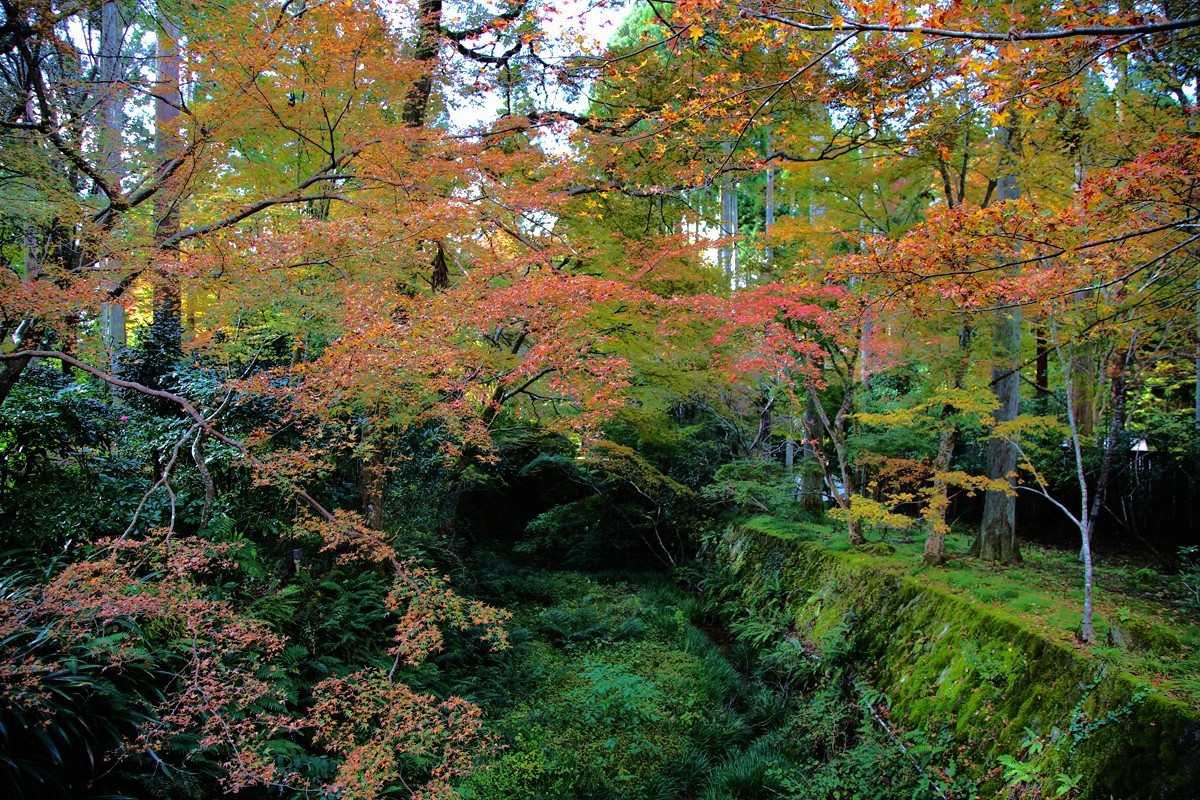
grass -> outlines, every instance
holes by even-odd
[[[1016,567],[990,566],[966,555],[972,535],[958,530],[947,539],[948,562],[940,568],[922,564],[923,540],[890,532],[870,534],[868,545],[857,551],[849,545],[845,531],[841,527],[790,523],[778,519],[769,525],[755,517],[754,530],[789,539],[803,539],[823,549],[841,553],[959,595],[968,602],[986,606],[994,612],[1051,641],[1068,644],[1087,657],[1103,661],[1168,696],[1177,698],[1200,710],[1200,620],[1180,610],[1181,592],[1171,579],[1128,559],[1101,554],[1095,559],[1093,587],[1094,621],[1098,642],[1085,646],[1077,640],[1082,618],[1083,570],[1075,552],[1021,542],[1023,563]]]

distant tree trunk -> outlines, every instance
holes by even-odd
[[[773,409],[776,396],[776,390],[772,389],[762,393],[758,429],[750,451],[749,456],[761,458],[770,458],[772,454],[771,440],[774,432],[774,424]]]
[[[101,110],[97,134],[101,163],[111,180],[119,184],[124,172],[122,168],[122,131],[124,127],[123,92],[120,87],[125,72],[122,50],[128,24],[123,16],[120,4],[114,0],[106,0],[101,7],[101,35],[97,62]],[[113,352],[127,346],[125,307],[118,302],[103,303],[101,321],[105,346]],[[112,271],[120,265],[110,256],[105,266]]]
[[[405,98],[402,114],[404,124],[411,127],[420,127],[426,125],[433,86],[433,79],[441,44],[443,0],[419,0],[417,26],[418,34],[413,53],[414,59],[422,65],[421,71]]]
[[[823,481],[819,465],[815,441],[807,432],[801,447],[800,505],[803,511],[814,517],[819,518],[824,515]],[[816,431],[819,426],[815,399],[810,394],[806,399],[803,427],[805,431]]]
[[[387,484],[387,474],[386,461],[381,447],[372,447],[363,459],[359,472],[359,488],[362,514],[364,523],[371,530],[382,530],[384,522],[384,506]]]
[[[1081,344],[1076,346],[1081,350],[1072,361],[1073,373],[1070,380],[1070,390],[1074,395],[1072,399],[1076,417],[1076,424],[1082,437],[1089,438],[1093,435],[1097,422],[1097,413],[1096,395],[1101,389],[1100,382],[1103,377],[1102,362],[1106,359],[1102,353],[1098,353],[1095,347],[1089,347]],[[1080,304],[1091,295],[1091,290],[1075,293],[1076,304]]]
[[[722,239],[737,236],[737,206],[736,183],[730,175],[726,174],[722,178],[720,190],[720,234]],[[721,246],[718,255],[719,264],[731,289],[738,289],[737,245],[731,241]]]
[[[1050,347],[1045,332],[1044,325],[1038,323],[1034,328],[1036,353],[1035,358],[1035,392],[1038,397],[1045,397],[1050,395],[1049,384],[1049,359]]]
[[[994,417],[997,423],[1015,421],[1019,412],[1021,318],[1019,306],[1001,311],[993,329],[993,351],[992,388],[998,404]],[[990,563],[1018,564],[1021,560],[1016,534],[1015,494],[989,489],[985,494],[983,513],[979,533],[971,552]],[[1019,148],[1016,116],[1011,103],[1006,111],[1005,127],[1002,132],[1005,156],[1001,168],[1004,173],[997,179],[997,198],[1000,202],[1019,199],[1020,191],[1016,173],[1016,164]],[[994,438],[988,441],[985,457],[986,476],[993,479],[1005,479],[1015,486],[1014,476],[1018,456],[1015,444],[1003,438]]]
[[[1020,313],[1017,308],[1003,312],[1005,318],[995,328],[995,360],[992,372],[992,385],[999,404],[994,416],[997,423],[1016,420],[1019,409],[1019,361]],[[976,555],[987,563],[1018,564],[1021,560],[1016,533],[1015,510],[1015,496],[998,490],[987,490],[985,494],[982,520],[976,546]],[[1017,464],[1017,450],[1013,443],[1004,438],[994,438],[988,441],[985,454],[986,473],[989,478],[1006,479],[1015,487],[1014,476]]]
[[[179,37],[178,25],[160,9],[156,49],[157,71],[155,93],[155,156],[164,163],[181,146],[177,123],[181,107]],[[163,260],[155,274],[153,310],[153,325],[162,345],[174,351],[181,349],[182,324],[181,315],[181,286],[179,276],[172,267],[177,248],[171,247],[162,256]],[[155,240],[162,243],[180,230],[178,192],[168,190],[157,193],[154,198]]]
[[[401,115],[402,123],[411,128],[422,128],[428,123],[435,73],[442,41],[442,24],[443,0],[418,0],[417,39],[412,56],[421,65],[419,73],[404,99]],[[370,422],[364,422],[360,435],[368,450],[359,467],[358,482],[360,509],[365,524],[371,529],[381,530],[385,521],[384,512],[388,479],[389,450],[384,442],[368,440],[381,438],[382,431],[374,430]],[[431,264],[432,270],[430,278],[431,287],[435,292],[449,286],[449,276],[442,242],[435,242],[436,248]]]
[[[928,529],[923,550],[923,562],[929,566],[938,566],[946,562],[945,539],[949,529],[946,518],[949,503],[948,486],[945,475],[949,468],[956,440],[957,427],[944,419],[948,415],[944,409],[943,416],[944,427],[939,438],[939,446],[933,464],[933,476],[930,499],[927,510]]]
[[[768,242],[764,250],[764,260],[766,268],[770,272],[774,259],[774,247],[769,243],[775,223],[776,206],[775,195],[775,180],[776,172],[773,164],[768,164],[765,179],[766,179],[764,205],[764,236]],[[766,150],[769,157],[773,150],[773,141],[769,129],[766,135]]]

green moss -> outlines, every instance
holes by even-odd
[[[785,540],[810,540],[819,535],[828,533],[830,527],[810,522],[798,522],[764,514],[748,518],[739,524],[745,529],[769,536]]]
[[[1182,644],[1179,638],[1167,627],[1140,616],[1131,616],[1117,623],[1131,641],[1132,647],[1142,650],[1146,650],[1160,656],[1173,657],[1180,652]]]
[[[1200,715],[1188,705],[1149,690],[1144,684],[1058,639],[1048,636],[1020,612],[1037,606],[1037,598],[1019,587],[1021,580],[1033,582],[1033,575],[991,580],[983,574],[945,574],[942,587],[933,586],[886,556],[840,551],[817,544],[762,533],[760,524],[731,526],[726,536],[726,563],[737,577],[743,601],[754,609],[783,601],[796,628],[814,642],[846,628],[873,684],[888,697],[893,718],[905,727],[933,733],[950,729],[967,752],[986,793],[1002,796],[1008,792],[1001,756],[1017,761],[1026,776],[1041,781],[1052,792],[1059,775],[1080,776],[1083,798],[1195,797],[1200,790]],[[1139,626],[1144,640],[1165,648],[1178,645],[1161,626]],[[1007,607],[1018,600],[1022,611]]]

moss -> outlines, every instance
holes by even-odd
[[[751,517],[741,522],[740,526],[748,530],[785,540],[811,540],[818,535],[828,533],[829,527],[817,523],[793,521],[769,515],[764,514]]]
[[[1117,624],[1130,640],[1130,645],[1137,649],[1150,651],[1159,656],[1172,657],[1181,650],[1181,641],[1173,632],[1166,627],[1146,618],[1138,616],[1131,616]]]
[[[845,628],[875,687],[888,696],[893,717],[908,729],[951,730],[966,751],[985,792],[1006,793],[998,758],[1004,754],[1022,760],[1051,787],[1055,775],[1082,775],[1082,797],[1156,798],[1195,797],[1200,791],[1200,715],[1188,705],[1155,693],[1126,674],[1111,673],[1103,662],[1028,628],[1013,612],[992,608],[952,589],[931,587],[899,569],[878,564],[862,552],[833,552],[814,543],[764,534],[757,526],[733,525],[726,535],[727,563],[738,577],[744,601],[752,608],[763,608],[782,599],[797,628],[814,642]],[[1170,646],[1164,631],[1145,624],[1142,640]],[[987,599],[1002,602],[1014,593],[1000,586]]]

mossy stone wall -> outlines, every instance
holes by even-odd
[[[1084,799],[1200,798],[1200,711],[1161,694],[1065,644],[1052,642],[984,606],[872,563],[869,554],[829,552],[810,542],[780,538],[753,526],[735,524],[725,532],[723,554],[749,606],[783,603],[798,630],[814,640],[841,624],[846,626],[866,677],[888,697],[893,721],[904,727],[932,732],[951,730],[961,749],[959,759],[983,785],[983,796],[1006,796],[1002,755],[1014,756],[1044,781],[1044,793],[1051,794],[1059,774],[1083,776],[1080,786]]]

